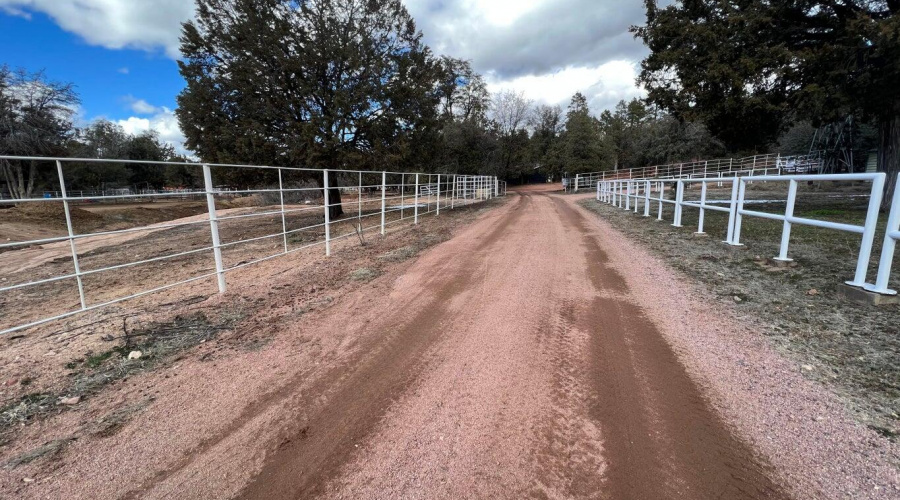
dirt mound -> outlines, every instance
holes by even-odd
[[[65,211],[62,202],[35,202],[33,203],[22,203],[2,214],[7,217],[35,221],[57,222],[65,224]],[[70,206],[70,214],[73,221],[98,221],[104,218],[101,216],[79,208]]]

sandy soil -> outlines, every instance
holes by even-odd
[[[237,329],[266,342],[260,349],[209,350],[209,346],[165,369],[128,378],[76,409],[22,430],[27,437],[3,452],[4,461],[35,443],[69,439],[82,422],[100,419],[115,404],[148,402],[113,434],[79,434],[51,459],[0,471],[0,496],[31,498],[525,498],[895,498],[898,494],[897,451],[890,443],[851,421],[828,393],[805,379],[753,332],[728,320],[728,312],[711,308],[662,264],[576,204],[577,198],[553,195],[543,186],[521,191],[409,265],[395,266],[368,284],[336,293],[329,306],[296,314],[297,273],[285,273],[276,260],[253,269],[257,284],[241,292],[243,302],[261,303]],[[217,299],[227,307],[240,300],[228,296]]]

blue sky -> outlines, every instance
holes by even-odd
[[[643,2],[614,0],[403,0],[424,35],[425,42],[437,53],[470,60],[474,68],[485,76],[490,91],[512,90],[540,103],[566,105],[575,91],[585,93],[595,114],[614,107],[618,101],[644,94],[635,84],[638,63],[647,50],[628,32],[628,26],[644,22]],[[83,102],[80,117],[83,122],[103,117],[119,123],[131,134],[151,129],[181,150],[183,139],[173,112],[177,95],[185,85],[177,70],[178,44],[181,23],[193,17],[194,0],[0,0],[0,63],[35,71],[43,68],[51,79],[75,84]]]
[[[32,71],[43,69],[52,80],[75,83],[82,99],[83,119],[91,120],[101,116],[115,121],[139,115],[131,108],[135,100],[142,100],[156,107],[175,108],[175,98],[185,84],[178,72],[177,63],[162,50],[111,49],[88,45],[80,36],[63,31],[52,19],[41,13],[33,13],[30,20],[20,16],[0,14],[0,45],[3,49],[0,61],[14,68],[22,67]]]

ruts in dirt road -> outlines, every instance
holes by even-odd
[[[596,218],[575,204],[575,199],[541,186],[512,191],[506,204],[485,212],[453,238],[421,254],[415,262],[339,299],[333,306],[279,326],[278,338],[262,351],[210,364],[187,365],[180,381],[118,435],[66,460],[54,479],[27,491],[37,497],[60,495],[96,498],[234,498],[257,499],[343,498],[388,499],[486,498],[621,499],[745,499],[840,498],[827,488],[828,469],[811,466],[779,469],[799,455],[773,453],[717,407],[706,386],[698,381],[664,331],[670,321],[634,289],[620,241],[598,226]],[[836,461],[839,469],[892,481],[888,468],[854,471]],[[891,498],[891,491],[869,491],[859,498]],[[818,437],[800,433],[805,446]],[[657,281],[666,270],[655,269]]]

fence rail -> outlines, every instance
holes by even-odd
[[[897,295],[896,291],[888,287],[897,240],[900,239],[900,177],[894,192],[875,283],[867,282],[870,260],[876,243],[875,239],[880,207],[882,202],[886,178],[884,173],[857,174],[735,176],[728,178],[717,177],[678,179],[621,179],[599,181],[596,186],[596,200],[639,213],[639,205],[643,203],[643,215],[649,218],[653,202],[657,205],[657,220],[663,220],[663,205],[673,205],[673,226],[682,227],[683,208],[699,209],[698,234],[704,234],[705,211],[727,212],[729,217],[724,244],[741,247],[741,232],[743,217],[755,217],[783,222],[779,253],[774,260],[790,262],[789,251],[791,232],[793,225],[803,225],[858,234],[861,240],[853,279],[845,284],[885,295]],[[805,181],[829,182],[834,181],[866,182],[871,184],[867,199],[865,224],[857,225],[794,216],[799,183]],[[788,183],[784,212],[780,214],[747,209],[746,187],[753,182]],[[708,200],[708,188],[714,184],[721,187],[730,186],[730,197],[718,200]],[[685,191],[688,187],[700,184],[700,202],[685,201]],[[672,200],[666,197],[667,191],[673,194]]]
[[[738,158],[703,160],[645,167],[641,168],[578,174],[567,183],[576,192],[580,189],[595,189],[597,182],[616,179],[636,179],[667,178],[680,179],[766,175],[791,175],[820,173],[824,165],[820,152],[808,155],[796,156],[783,156],[779,154],[769,154]]]
[[[65,235],[0,242],[0,335],[13,332],[197,281],[215,278],[220,294],[227,290],[226,276],[229,272],[322,244],[326,255],[331,255],[333,242],[375,230],[384,236],[388,227],[411,219],[416,225],[423,216],[505,195],[505,185],[495,177],[445,174],[334,170],[246,165],[177,163],[9,156],[0,156],[0,160],[34,161],[54,169],[56,188],[39,197],[23,199],[0,199],[0,206],[19,205],[62,204]],[[203,189],[148,192],[67,192],[67,166],[73,164],[182,165],[199,170],[203,180]],[[81,205],[89,208],[91,202],[130,204],[142,200],[183,200],[185,195],[206,201],[206,213],[193,218],[122,229],[80,232],[73,216]],[[177,251],[153,249],[148,257],[127,256],[112,263],[98,260],[93,250],[107,242],[127,241],[160,233],[176,237],[197,237],[208,242],[197,248],[182,248]],[[77,291],[77,305],[56,314],[44,313],[37,317],[17,317],[16,301],[41,297],[47,286],[70,283]],[[149,279],[136,283],[137,289],[111,290],[89,283],[100,275],[132,271],[165,264],[185,269],[178,280],[160,283]],[[16,250],[64,253],[71,264],[68,272],[35,275],[35,269],[16,270]],[[246,189],[216,188],[227,183],[217,177],[241,176],[248,185]],[[259,199],[255,205],[237,208],[222,204],[246,198]],[[334,208],[341,206],[347,216],[336,220],[331,218]],[[92,291],[101,298],[92,298]],[[248,176],[256,181],[246,182]]]

